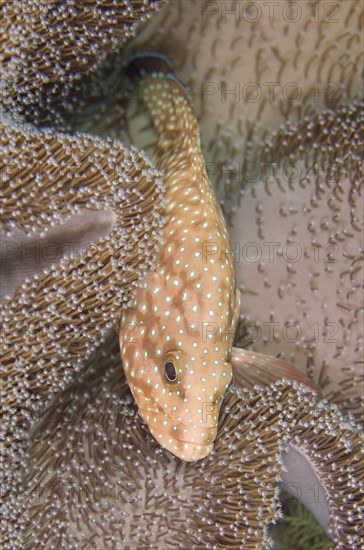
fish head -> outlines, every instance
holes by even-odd
[[[232,368],[228,360],[229,343],[217,345],[217,339],[207,338],[204,343],[202,333],[197,330],[190,332],[187,338],[166,338],[164,325],[154,324],[152,318],[139,321],[137,343],[128,341],[125,330],[121,340],[121,354],[126,375],[140,415],[147,425],[155,439],[165,448],[184,461],[195,461],[203,458],[211,452],[217,434],[219,413],[225,392],[232,379]],[[169,327],[171,333],[178,334],[178,326],[174,327],[171,321]]]

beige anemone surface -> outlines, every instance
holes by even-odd
[[[3,494],[5,503],[2,526],[2,541],[8,540],[7,547],[16,548],[21,536],[14,524],[22,509],[23,496],[19,490],[19,470],[24,464],[24,448],[30,423],[53,394],[65,386],[73,377],[81,361],[95,349],[109,330],[117,327],[121,308],[129,305],[134,290],[147,270],[153,266],[160,243],[160,230],[162,226],[163,188],[159,174],[142,153],[134,149],[127,149],[119,142],[80,134],[72,136],[47,130],[40,131],[29,125],[18,125],[4,118],[1,128],[2,220],[2,257],[11,272],[4,279],[12,284],[5,290],[0,312],[2,355],[1,371],[3,460]],[[56,258],[47,254],[58,243]],[[21,276],[27,276],[14,291],[13,279],[18,283]]]
[[[295,2],[280,0],[276,2],[255,2],[224,0],[201,2],[186,0],[169,2],[126,47],[124,55],[145,49],[163,52],[171,59],[182,82],[190,88],[201,132],[203,152],[210,176],[221,198],[230,187],[244,179],[244,162],[259,160],[264,139],[288,120],[298,121],[306,115],[313,116],[326,108],[334,109],[342,102],[362,94],[363,59],[364,55],[362,33],[364,4],[355,0],[336,2],[302,0]],[[128,126],[131,142],[143,146],[150,144],[150,132],[143,133],[143,121],[139,124],[135,120]],[[131,98],[131,107],[136,107],[135,98]]]
[[[363,120],[363,104],[354,102],[333,112],[329,111],[281,129],[271,143],[267,144],[261,160],[262,176],[256,181],[248,183],[240,194],[237,205],[228,207],[232,248],[235,257],[237,282],[242,292],[241,321],[237,336],[240,345],[268,354],[277,354],[313,378],[322,388],[323,395],[356,415],[359,421],[363,418],[364,389],[363,334],[363,184],[364,180],[361,157],[364,145]],[[274,159],[274,166],[264,161]],[[270,170],[263,169],[269,164]]]
[[[2,90],[1,101],[7,109],[24,117],[30,122],[37,124],[47,122],[63,122],[63,116],[71,111],[82,99],[82,90],[78,85],[88,72],[93,71],[111,51],[115,51],[135,34],[142,21],[146,21],[165,0],[123,0],[116,2],[109,0],[79,2],[56,2],[25,0],[1,1],[1,17],[2,39],[0,43],[0,53]]]
[[[25,548],[94,548],[112,549],[227,548],[271,548],[268,526],[280,516],[277,483],[279,479],[301,496],[311,494],[311,504],[338,548],[360,549],[364,478],[363,435],[353,422],[344,418],[335,405],[319,401],[302,386],[291,386],[282,381],[270,387],[243,391],[230,389],[222,411],[218,436],[213,452],[203,460],[193,463],[185,463],[160,447],[140,419],[119,364],[118,342],[114,335],[88,362],[84,371],[68,390],[58,395],[33,432],[24,490],[27,501]]]

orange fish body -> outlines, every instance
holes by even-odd
[[[221,209],[209,182],[200,148],[199,129],[188,98],[181,84],[175,79],[167,62],[157,56],[136,57],[129,67],[129,72],[138,78],[139,93],[149,109],[159,138],[156,150],[156,164],[163,174],[166,187],[164,246],[159,253],[157,269],[146,276],[143,286],[138,289],[133,307],[122,313],[120,334],[121,356],[128,381],[142,417],[159,443],[170,451],[184,460],[196,460],[204,457],[211,451],[216,434],[220,404],[233,375],[230,360],[233,338],[239,310],[239,295],[236,291],[233,261],[229,237]]]
[[[236,289],[231,244],[222,212],[207,176],[200,145],[199,128],[186,92],[174,75],[168,61],[158,54],[142,54],[135,57],[128,67],[129,75],[136,80],[140,96],[149,109],[158,138],[154,161],[163,174],[166,188],[164,243],[158,257],[156,270],[147,275],[142,286],[138,289],[133,306],[122,313],[120,328],[121,357],[128,382],[142,417],[159,443],[174,454],[188,462],[206,457],[212,449],[217,431],[219,411],[224,394],[232,378],[232,364],[239,382],[250,387],[257,383],[267,384],[284,377],[302,382],[316,389],[315,385],[294,368],[277,358],[242,349],[232,348],[235,330],[240,308],[240,294]]]

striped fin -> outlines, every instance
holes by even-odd
[[[199,145],[199,128],[194,114],[190,97],[186,89],[176,76],[172,64],[164,55],[154,52],[147,52],[137,54],[131,57],[126,68],[126,74],[137,84],[139,95],[150,111],[156,131],[159,136],[159,144],[163,150],[171,146],[175,148],[184,140],[188,140],[194,145]]]
[[[252,388],[255,384],[264,385],[268,385],[281,379],[285,378],[305,384],[320,393],[319,388],[308,378],[295,368],[284,361],[276,357],[251,351],[245,349],[233,347],[232,350],[231,363],[233,368],[234,382],[239,385]]]
[[[175,74],[175,70],[170,60],[164,55],[158,52],[142,52],[134,55],[129,59],[126,68],[126,72],[131,80],[137,81],[151,75],[155,78],[171,79],[189,102],[191,102],[191,99],[187,89]]]
[[[157,74],[174,74],[174,69],[172,64],[166,56],[158,52],[143,52],[135,54],[129,58],[126,68],[126,72],[131,79],[136,80],[148,74],[156,73]]]

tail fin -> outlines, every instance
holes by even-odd
[[[162,75],[170,74],[174,74],[174,67],[168,58],[163,54],[156,52],[141,52],[133,55],[129,60],[126,69],[127,76],[133,80],[137,80],[148,74],[154,73]]]
[[[171,62],[162,54],[154,52],[147,52],[134,55],[130,60],[126,68],[127,75],[137,84],[140,97],[147,106],[152,117],[154,126],[159,137],[159,145],[164,148],[172,143],[176,146],[179,141],[186,138],[199,141],[199,133],[197,121],[193,112],[191,100],[186,89],[176,76]]]

